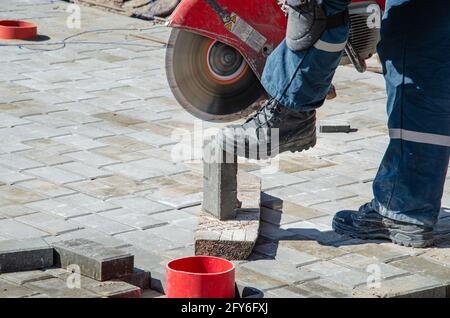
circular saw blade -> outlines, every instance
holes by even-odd
[[[222,83],[212,80],[208,72],[208,58],[207,49],[212,40],[206,37],[180,29],[173,29],[170,37],[166,54],[166,73],[170,87],[179,104],[194,116],[203,120],[217,122],[230,122],[245,117],[259,107],[259,101],[266,96],[264,89],[251,69],[236,81],[232,83]]]

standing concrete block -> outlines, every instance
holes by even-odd
[[[117,278],[133,273],[134,263],[134,256],[115,248],[110,248],[95,242],[84,239],[75,239],[71,240],[53,243],[53,247],[55,252],[55,264],[65,269],[70,265],[78,265],[80,269],[80,273],[85,276],[101,281]]]
[[[196,255],[207,255],[221,257],[230,260],[244,260],[249,257],[254,247],[259,234],[260,222],[260,207],[261,183],[259,178],[248,173],[243,172],[239,172],[238,179],[238,198],[241,203],[241,207],[236,210],[236,216],[232,219],[224,220],[220,220],[208,213],[202,212],[199,216],[198,226],[194,233]]]
[[[53,266],[53,250],[44,240],[37,238],[25,239],[0,241],[0,273],[22,271],[39,269]]]
[[[211,214],[220,220],[234,219],[236,216],[236,210],[239,204],[237,197],[237,155],[225,152],[219,142],[217,137],[213,137],[205,141],[203,151],[203,165],[204,169],[203,180],[203,210]]]

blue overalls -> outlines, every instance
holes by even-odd
[[[450,1],[440,0],[388,0],[381,27],[381,40],[378,46],[378,51],[384,70],[388,96],[387,107],[390,142],[373,184],[374,199],[371,207],[384,216],[397,220],[420,225],[434,226],[438,219],[450,153]],[[320,107],[323,103],[343,51],[331,51],[346,41],[348,28],[341,27],[326,31],[321,38],[322,42],[329,45],[316,46],[301,52],[291,52],[283,41],[269,58],[261,81],[269,94],[285,106],[297,111],[303,111]],[[349,2],[345,0],[323,0],[327,15],[333,14],[344,8]]]

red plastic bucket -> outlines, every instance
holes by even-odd
[[[20,39],[24,40],[36,38],[37,34],[37,25],[31,22],[12,20],[0,20],[0,39]]]
[[[233,263],[222,258],[206,256],[193,256],[174,260],[168,263],[166,269],[166,294],[167,298],[235,298],[235,267]]]

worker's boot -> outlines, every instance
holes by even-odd
[[[371,207],[371,203],[367,203],[360,208],[358,212],[352,211],[339,211],[334,217],[332,226],[337,233],[361,239],[387,239],[396,244],[412,247],[426,247],[433,244],[433,228],[402,222],[382,216]]]
[[[303,112],[295,112],[283,106],[274,99],[270,99],[265,101],[262,108],[242,125],[236,125],[230,126],[221,131],[227,151],[234,151],[239,156],[243,156],[250,159],[267,159],[275,156],[280,153],[287,151],[294,152],[306,150],[312,147],[316,144],[316,114],[315,110]]]

